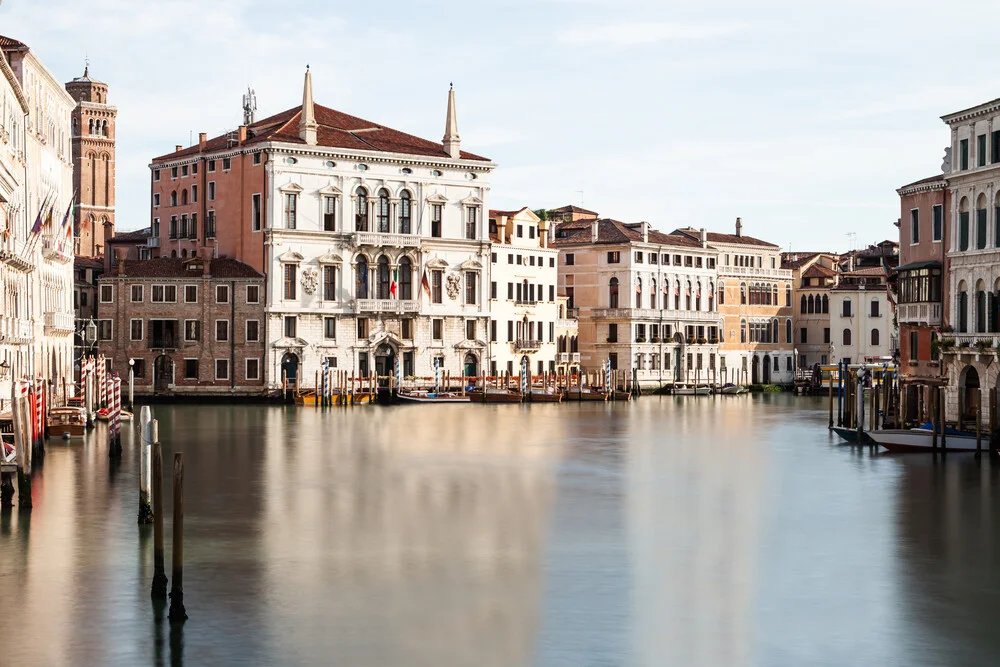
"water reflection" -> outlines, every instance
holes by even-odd
[[[148,598],[152,574],[151,531],[137,526],[137,460],[129,431],[120,465],[109,465],[102,431],[83,444],[53,443],[34,484],[34,512],[0,514],[0,612],[17,623],[0,623],[1,664],[200,665],[204,664],[527,665],[989,664],[1000,651],[990,616],[1000,589],[999,465],[956,456],[938,464],[927,458],[878,456],[837,444],[827,433],[825,403],[782,395],[730,398],[652,398],[616,405],[448,406],[323,410],[252,406],[156,407],[167,468],[175,451],[184,451],[186,472],[185,601],[190,619],[183,628],[169,625]]]

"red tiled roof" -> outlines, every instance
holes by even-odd
[[[597,212],[588,210],[574,205],[567,205],[558,208],[552,209],[548,212],[555,213],[575,213],[588,214],[596,217],[598,214]]]
[[[442,144],[427,140],[316,104],[314,110],[318,125],[317,142],[319,146],[356,150],[386,152],[428,156],[444,159],[450,158]],[[299,137],[299,123],[302,106],[295,107],[256,122],[248,126],[247,139],[240,145],[247,146],[269,141],[296,144],[306,143]],[[154,158],[154,162],[178,159],[204,152],[208,153],[225,150],[230,147],[228,134],[224,134],[207,141],[203,151],[198,144]],[[485,157],[462,151],[461,159],[490,161]]]
[[[202,273],[200,269],[196,270],[187,269],[186,264],[196,261],[202,261],[196,258],[192,259],[185,259],[169,257],[162,257],[145,260],[125,260],[125,277],[132,278],[174,278],[201,277]],[[263,278],[263,275],[248,265],[233,258],[217,258],[210,260],[209,270],[211,277],[216,279],[241,278]],[[113,278],[118,276],[118,270],[116,265],[104,278]]]
[[[75,256],[74,259],[74,267],[79,268],[104,269],[104,259],[97,257]]]
[[[631,225],[611,219],[601,219],[597,221],[598,227],[598,235],[597,244],[616,244],[642,242],[642,232],[638,224]],[[556,236],[552,243],[553,246],[564,246],[595,243],[592,239],[592,228],[593,220],[578,220],[570,222],[558,223],[556,227]],[[695,241],[683,236],[671,234],[667,234],[651,229],[648,233],[648,243],[682,247],[700,247],[700,241]]]
[[[511,217],[519,213],[525,209],[523,207],[522,209],[506,211],[505,210],[489,209],[489,218],[493,219],[499,216]]]
[[[938,174],[933,176],[921,179],[911,183],[909,183],[898,188],[900,190],[916,186],[945,180],[944,174]]]
[[[121,243],[127,243],[144,241],[151,236],[151,228],[147,227],[147,228],[136,230],[120,232],[117,233],[108,241],[112,243],[118,242]]]
[[[780,247],[775,244],[745,235],[726,234],[714,232],[707,232],[707,241],[710,243],[721,243],[751,245],[775,248]],[[700,239],[700,231],[691,227],[676,229],[672,234],[679,234],[687,236],[694,239]]]
[[[886,276],[886,270],[880,266],[871,267],[859,268],[852,271],[842,273],[841,275],[845,277],[864,276],[874,276],[872,275],[882,276]]]
[[[0,49],[8,50],[28,49],[27,45],[20,41],[12,38],[0,35]]]
[[[836,272],[816,262],[803,272],[802,277],[807,278],[828,278],[837,276]]]

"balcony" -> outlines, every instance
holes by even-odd
[[[44,326],[47,333],[72,333],[76,330],[74,314],[67,313],[49,312],[44,314]]]
[[[416,312],[419,311],[419,300],[377,299],[359,299],[354,301],[356,313],[387,313],[392,314]]]
[[[574,364],[578,365],[580,362],[580,352],[573,353],[563,352],[558,354],[558,364]]]
[[[629,308],[597,308],[592,311],[592,317],[597,318],[633,320],[637,319],[654,320],[668,320],[672,321],[681,320],[715,322],[721,321],[721,316],[718,312],[659,309]]]
[[[760,267],[724,266],[718,266],[719,277],[724,279],[727,276],[766,278],[785,280],[791,280],[792,276],[791,270],[785,269],[775,269]]]
[[[67,263],[73,261],[73,241],[71,237],[67,238],[64,233],[59,233],[55,234],[46,234],[42,236],[42,253],[44,258],[62,263]]]
[[[8,248],[0,248],[0,261],[8,265],[15,270],[23,272],[30,272],[35,268],[31,261],[22,256],[25,249],[25,243],[10,242]]]
[[[172,350],[178,348],[178,338],[175,336],[155,336],[150,338],[149,343],[149,349],[154,350]]]
[[[575,319],[557,319],[555,326],[557,330],[574,330],[578,329],[578,321]]]
[[[31,322],[9,317],[5,317],[0,320],[0,338],[3,342],[12,344],[29,343],[33,340],[32,327]]]
[[[897,304],[897,315],[899,323],[904,324],[924,325],[930,327],[939,327],[942,323],[942,304],[934,302],[924,302],[920,303]]]
[[[514,343],[514,349],[517,351],[532,351],[540,349],[543,341],[536,339],[517,339]]]
[[[160,248],[160,238],[157,236],[151,236],[146,239],[146,246],[149,248]]]
[[[355,232],[354,237],[355,243],[360,246],[364,245],[380,247],[384,246],[399,247],[420,247],[420,237],[412,234],[401,234],[370,232]]]
[[[537,304],[539,300],[532,299],[519,298],[515,299],[515,306],[532,306]]]

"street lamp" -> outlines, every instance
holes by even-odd
[[[97,341],[97,326],[92,317],[87,323],[84,328],[85,329],[84,340],[88,348],[92,349],[95,345]]]
[[[2,362],[0,362],[0,380],[6,380],[10,375],[10,364],[5,360]]]
[[[133,412],[134,381],[134,369],[135,359],[130,357],[129,362],[129,402],[128,404],[130,412]]]

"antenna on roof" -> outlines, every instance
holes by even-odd
[[[247,93],[243,94],[243,125],[251,125],[254,121],[255,113],[257,109],[256,95],[254,90],[248,85]]]
[[[856,244],[856,238],[857,234],[854,232],[849,232],[845,234],[848,238],[849,244],[849,251],[855,250]]]
[[[582,190],[577,190],[576,193],[579,194],[579,205],[582,207],[584,204],[584,191]]]

